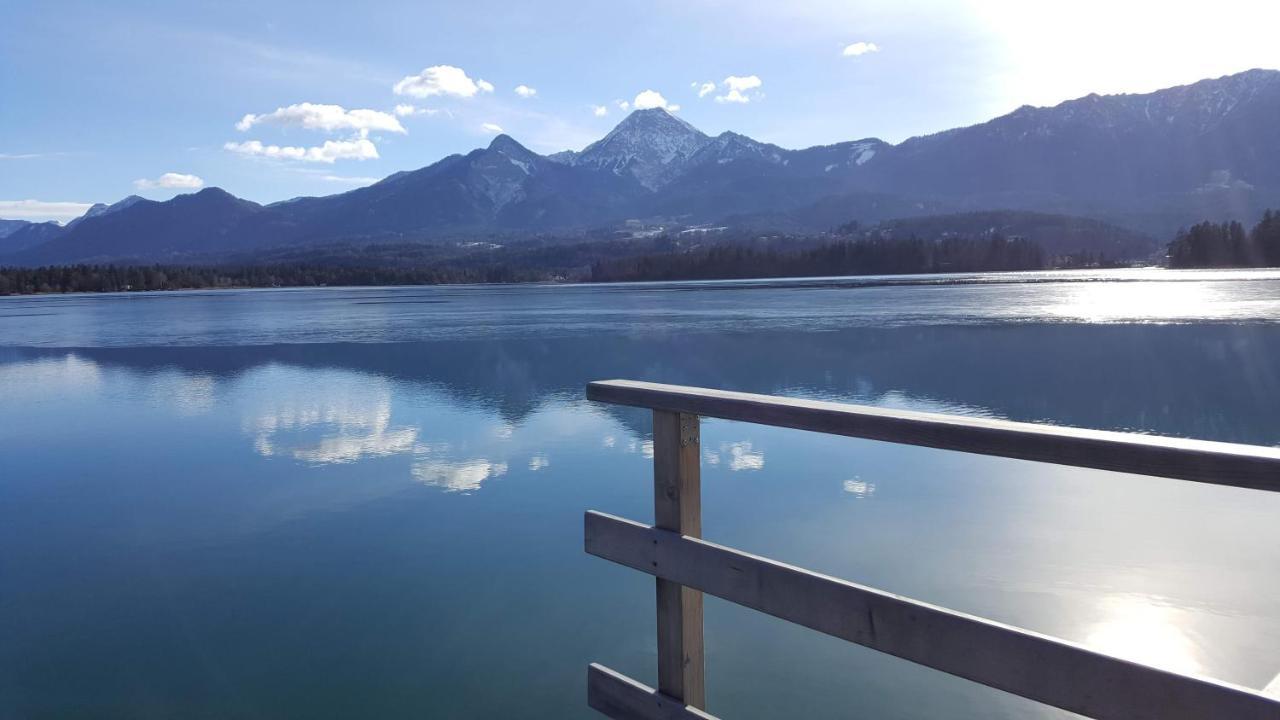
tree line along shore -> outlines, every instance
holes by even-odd
[[[1050,256],[1033,240],[994,233],[976,237],[945,237],[937,239],[868,237],[831,241],[775,239],[771,242],[722,242],[684,248],[668,237],[601,251],[601,243],[579,243],[522,251],[404,265],[397,263],[362,264],[359,259],[204,265],[83,264],[41,267],[0,267],[0,295],[160,291],[166,290],[279,287],[366,286],[534,282],[606,282],[1018,271],[1119,266],[1100,252]],[[1280,267],[1280,212],[1269,211],[1248,231],[1240,222],[1200,223],[1178,233],[1168,246],[1167,265],[1174,268]]]

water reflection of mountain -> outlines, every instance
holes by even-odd
[[[272,362],[303,368],[341,368],[380,375],[392,381],[429,385],[464,404],[479,405],[517,423],[549,397],[581,398],[585,381],[619,377],[761,392],[833,397],[862,402],[880,402],[896,397],[982,411],[1013,419],[1267,444],[1280,443],[1280,330],[1270,325],[1029,325],[857,328],[828,332],[794,331],[700,334],[608,334],[542,339],[457,340],[383,344],[304,344],[268,346],[45,349],[0,349],[0,363],[73,354],[105,366],[145,373],[168,370],[227,379]],[[644,412],[621,410],[622,419],[639,430],[646,424]]]

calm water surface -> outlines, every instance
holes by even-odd
[[[0,298],[0,718],[593,717],[585,706],[584,667],[593,660],[654,683],[653,580],[582,554],[581,511],[590,508],[651,520],[651,441],[646,413],[585,403],[581,388],[590,379],[624,377],[1031,421],[1280,446],[1280,273],[1139,271],[632,285],[326,289]],[[708,538],[885,589],[1170,667],[1261,688],[1280,670],[1280,497],[708,420],[703,430],[704,532]],[[706,617],[709,707],[726,718],[793,716],[887,718],[1059,718],[1062,714],[711,599]]]

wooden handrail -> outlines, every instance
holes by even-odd
[[[910,599],[737,550],[598,512],[587,512],[584,519],[585,550],[590,554],[850,642],[1058,708],[1099,720],[1174,720],[1185,718],[1248,720],[1276,720],[1280,715],[1280,701],[1248,688],[1144,665],[1063,640]]]
[[[1111,720],[1280,720],[1280,699],[1270,685],[1263,692],[1133,662],[1065,641],[905,598],[701,540],[700,462],[700,415],[939,449],[1280,492],[1280,449],[903,411],[653,383],[614,380],[590,383],[586,394],[591,400],[651,408],[654,422],[654,527],[590,511],[584,520],[585,551],[656,577],[658,686],[655,690],[594,663],[588,670],[589,705],[617,720],[706,719],[703,665],[702,595],[704,591],[736,603],[853,642],[995,688],[1084,715]]]
[[[594,381],[587,386],[588,400],[918,446],[1087,468],[1153,476],[1276,492],[1280,490],[1280,448],[1144,435],[910,411],[626,380]]]

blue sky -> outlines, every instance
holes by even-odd
[[[619,103],[678,106],[677,114],[710,134],[730,129],[791,148],[875,136],[893,142],[915,135],[978,122],[1026,104],[1047,105],[1092,92],[1140,92],[1258,67],[1279,68],[1280,3],[1083,0],[1076,2],[953,1],[771,2],[445,2],[75,2],[4,0],[0,25],[0,217],[67,220],[92,202],[110,202],[133,193],[159,199],[213,185],[258,202],[338,192],[486,144],[499,128],[539,153],[581,147],[601,136],[626,114]]]

